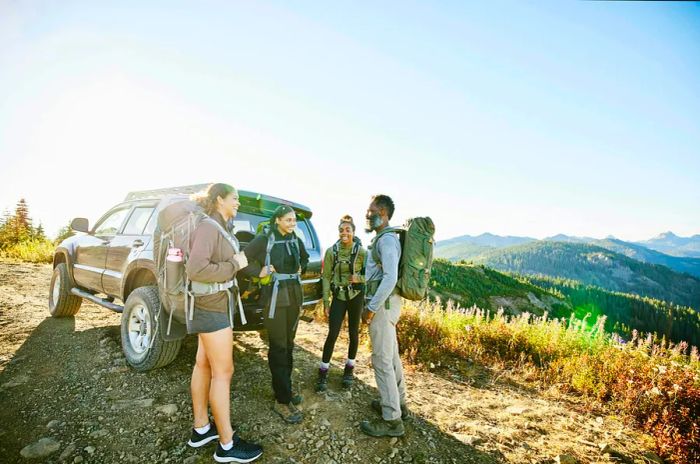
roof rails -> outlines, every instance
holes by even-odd
[[[161,198],[168,195],[184,195],[193,194],[207,189],[212,184],[194,184],[196,185],[182,186],[158,189],[129,192],[124,201],[128,201],[144,199],[152,199]]]
[[[254,192],[239,189],[240,199],[243,207],[258,210],[267,214],[271,214],[274,209],[281,204],[286,204],[292,207],[306,218],[311,218],[312,214],[311,210],[306,206],[286,200]],[[172,187],[159,189],[138,191],[129,192],[124,201],[126,202],[135,200],[158,199],[173,195],[188,195],[204,191],[212,184],[195,184],[195,185]]]

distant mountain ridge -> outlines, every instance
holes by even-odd
[[[700,308],[700,279],[687,274],[678,273],[663,265],[645,263],[594,244],[538,241],[516,246],[490,250],[472,259],[475,263],[484,265],[494,269],[524,275],[540,275],[565,278],[609,290],[645,296],[692,307],[696,309]]]
[[[496,249],[501,249],[516,245],[537,242],[558,242],[592,244],[615,252],[645,263],[663,265],[678,272],[687,273],[696,277],[700,277],[700,234],[688,238],[678,237],[669,231],[649,241],[643,242],[627,242],[611,236],[604,239],[597,239],[589,237],[579,237],[560,234],[540,240],[529,237],[517,237],[509,236],[503,237],[487,233],[476,236],[466,235],[438,242],[436,248],[436,256],[455,262],[463,260],[472,260]],[[674,243],[684,249],[686,253],[692,253],[692,247],[698,246],[697,257],[689,256],[684,256],[679,251],[675,254],[664,252],[644,244],[655,240],[657,248],[670,247],[669,243]]]
[[[643,241],[637,243],[648,248],[674,256],[685,257],[691,257],[700,258],[700,235],[698,234],[688,237],[682,237],[675,235],[672,231],[667,231],[651,239]]]

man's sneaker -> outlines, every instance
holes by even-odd
[[[272,408],[284,421],[291,424],[295,424],[300,423],[303,419],[303,413],[291,402],[287,404],[279,403],[275,401]]]
[[[234,435],[232,448],[228,450],[224,450],[221,445],[221,443],[219,443],[213,456],[216,461],[222,463],[234,462],[239,463],[249,463],[259,458],[263,454],[263,450],[261,446],[257,444],[247,442],[236,435]]]
[[[296,406],[300,405],[303,401],[303,396],[300,394],[295,394],[291,399],[291,403]]]
[[[376,399],[371,401],[371,408],[381,416],[383,413],[381,404],[380,400]],[[405,404],[400,404],[401,414],[401,419],[404,420],[408,419],[411,415],[410,411]]]
[[[219,438],[219,436],[215,424],[210,422],[210,430],[200,435],[193,427],[191,437],[187,444],[189,446],[194,448],[198,448],[207,444]]]
[[[343,375],[342,382],[343,387],[347,388],[351,387],[354,381],[354,376],[353,374],[354,366],[353,366],[346,364]]]
[[[368,420],[363,421],[360,425],[361,432],[374,437],[399,437],[404,435],[405,431],[404,425],[402,419],[391,420],[375,419],[370,421]]]
[[[316,391],[319,392],[323,392],[327,390],[328,374],[328,369],[319,369],[318,374],[318,378],[316,386]]]

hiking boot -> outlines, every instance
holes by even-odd
[[[316,392],[323,392],[327,390],[328,374],[328,370],[319,369],[318,374],[318,378],[316,386]]]
[[[187,444],[189,446],[193,448],[198,448],[207,444],[219,438],[219,436],[215,424],[211,421],[209,431],[202,434],[199,434],[193,427],[191,437]]]
[[[360,427],[361,431],[366,434],[375,437],[383,437],[387,436],[392,437],[399,437],[404,435],[405,431],[404,425],[402,419],[391,420],[376,419],[372,420],[366,420],[361,422]]]
[[[303,418],[303,413],[291,402],[287,404],[279,403],[275,401],[272,408],[285,422],[292,424],[296,424],[301,422]]]
[[[351,366],[346,364],[342,380],[342,384],[344,388],[349,388],[353,385],[354,379],[353,371],[355,366]]]
[[[381,404],[380,400],[376,399],[371,401],[371,408],[381,416],[383,413]],[[409,410],[405,404],[400,404],[401,414],[401,420],[405,420],[409,418],[411,414]]]
[[[300,405],[301,404],[303,400],[303,396],[300,394],[295,394],[291,399],[291,403],[296,406]]]
[[[221,445],[221,443],[219,443],[213,456],[216,461],[222,463],[234,462],[239,463],[248,463],[257,459],[262,455],[263,451],[262,447],[258,444],[250,443],[242,439],[238,436],[234,434],[232,448],[228,450],[224,450]]]

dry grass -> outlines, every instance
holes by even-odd
[[[538,318],[530,315],[508,316],[501,311],[494,315],[475,307],[466,309],[447,304],[446,309],[439,302],[417,304],[408,301],[403,310],[399,336],[406,358],[415,363],[430,366],[452,363],[456,360],[472,360],[481,364],[512,368],[528,375],[544,385],[556,385],[563,390],[580,394],[589,399],[603,404],[634,420],[640,428],[654,437],[657,451],[675,463],[700,462],[700,361],[695,346],[689,351],[687,344],[672,345],[635,334],[632,340],[626,342],[605,332],[603,317],[591,324],[584,320],[549,319],[546,314]]]

